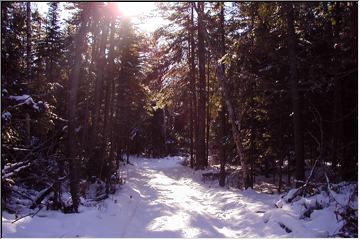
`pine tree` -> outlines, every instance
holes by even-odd
[[[80,25],[77,34],[75,38],[75,47],[76,47],[74,64],[73,68],[71,72],[70,85],[70,92],[68,104],[68,117],[69,121],[68,140],[68,153],[69,161],[70,183],[70,190],[72,198],[72,207],[74,212],[78,212],[79,203],[80,203],[79,197],[79,193],[80,165],[76,147],[77,145],[77,140],[75,131],[77,124],[76,118],[77,112],[77,98],[79,83],[81,63],[81,55],[83,51],[84,45],[84,41],[87,29],[88,19],[88,9],[85,5],[81,13],[80,20]]]
[[[50,83],[57,82],[55,79],[55,76],[59,75],[60,70],[59,69],[59,64],[60,64],[59,60],[61,59],[62,39],[60,27],[59,14],[59,2],[50,2],[49,5],[49,11],[47,16],[46,33],[45,41],[46,45],[46,53],[45,51],[46,59],[46,74],[48,79]]]
[[[197,119],[198,123],[197,138],[197,143],[196,160],[197,168],[200,169],[204,168],[207,164],[207,159],[205,159],[205,124],[206,112],[205,108],[206,92],[205,88],[206,84],[205,73],[205,49],[203,31],[204,25],[203,18],[204,4],[199,2],[197,7],[198,9],[198,26],[197,24],[198,32],[198,50],[199,72],[199,76],[198,89],[199,93],[198,114]]]
[[[303,129],[302,110],[301,112],[302,104],[302,98],[298,90],[298,85],[297,69],[296,51],[295,53],[296,40],[294,26],[294,12],[292,4],[288,4],[286,8],[287,15],[288,35],[288,43],[289,59],[290,71],[291,91],[291,95],[293,106],[294,130],[295,158],[296,156],[296,180],[303,181],[305,177],[304,174],[304,150]],[[297,186],[303,185],[302,183],[298,181]]]

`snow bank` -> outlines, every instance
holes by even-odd
[[[160,159],[135,158],[131,156],[130,160],[133,165],[126,165],[128,179],[126,184],[122,186],[120,190],[105,201],[89,207],[81,206],[79,214],[63,214],[59,212],[42,210],[34,217],[28,216],[14,223],[10,223],[15,219],[14,215],[3,212],[2,223],[3,237],[135,237],[140,238],[151,237],[155,238],[164,237],[199,238],[207,237],[228,238],[303,237],[325,237],[333,234],[335,229],[340,226],[334,213],[335,209],[332,203],[326,208],[313,210],[309,218],[300,218],[305,208],[314,207],[318,203],[328,203],[330,198],[323,195],[315,196],[303,199],[290,204],[283,200],[280,208],[275,208],[275,203],[279,200],[280,196],[276,194],[271,195],[259,193],[250,189],[244,191],[219,187],[217,181],[202,181],[202,173],[210,170],[196,171],[182,165],[183,157],[168,157]]]
[[[308,197],[298,196],[289,204],[288,199],[293,199],[298,189],[292,189],[275,204],[278,209],[274,209],[266,213],[264,217],[264,222],[269,222],[271,221],[279,224],[291,232],[294,237],[306,229],[307,233],[301,235],[305,237],[332,237],[347,234],[346,230],[342,229],[346,222],[342,216],[344,215],[348,208],[356,209],[356,220],[358,205],[357,195],[353,194],[357,192],[357,184],[345,183],[341,183],[333,186],[337,188],[337,192],[330,189],[325,189],[319,193]]]

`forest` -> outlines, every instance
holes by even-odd
[[[137,232],[136,226],[114,237],[274,237],[302,237],[311,228],[286,220],[285,205],[303,207],[295,221],[315,221],[321,210],[330,212],[337,229],[326,234],[316,232],[310,237],[358,237],[358,2],[157,2],[152,12],[139,17],[146,22],[153,14],[162,19],[156,30],[147,32],[140,28],[118,2],[48,2],[45,15],[36,2],[1,2],[1,212],[9,214],[2,218],[2,230],[6,237],[17,232],[10,226],[26,224],[26,219],[41,220],[46,211],[54,211],[57,216],[81,216],[87,208],[99,208],[105,203],[120,204],[125,210],[128,199],[144,203],[143,195],[136,192],[137,187],[149,184],[148,195],[173,175],[177,180],[187,178],[209,186],[197,191],[202,200],[192,203],[207,206],[224,204],[222,197],[229,193],[260,199],[268,210],[257,210],[264,228],[273,221],[279,231],[246,235],[242,230],[231,235],[212,226],[206,234],[200,228],[190,232],[164,230],[163,235],[150,235],[165,227],[160,224],[150,232]],[[109,236],[98,233],[75,233],[71,236]],[[181,187],[189,187],[188,192],[197,189],[193,182],[185,182]],[[203,199],[202,191],[210,191],[214,198]],[[37,230],[28,227],[28,233],[13,236],[27,237]],[[161,200],[160,189],[151,201]],[[185,212],[171,214],[172,221]],[[174,180],[164,191],[180,183]],[[123,199],[125,192],[131,192],[130,198]],[[183,208],[184,195],[177,203]],[[155,181],[161,172],[163,180]],[[131,220],[118,218],[119,223]],[[234,203],[238,197],[229,195]]]

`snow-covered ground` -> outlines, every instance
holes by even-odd
[[[33,217],[26,217],[14,223],[10,223],[15,219],[14,215],[3,212],[2,223],[3,237],[179,237],[188,238],[211,237],[223,238],[254,237],[325,237],[332,234],[339,226],[334,213],[328,211],[316,210],[314,219],[299,219],[295,210],[289,207],[275,208],[275,204],[279,199],[279,195],[273,195],[258,193],[252,190],[240,191],[242,190],[221,188],[217,186],[217,182],[201,181],[201,171],[195,172],[189,168],[181,165],[183,159],[179,157],[168,157],[161,159],[131,158],[133,165],[127,165],[128,177],[128,182],[124,185],[113,195],[95,207],[81,207],[81,214],[64,214],[59,212],[43,210]],[[285,225],[291,228],[290,232],[281,225]]]

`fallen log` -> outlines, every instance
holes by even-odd
[[[99,201],[97,202],[104,200],[108,198],[108,195],[106,194],[104,194],[99,196],[94,200],[97,201]]]
[[[304,184],[295,191],[292,195],[293,196],[288,197],[287,202],[290,203],[298,196],[303,196],[309,186],[311,186],[310,181],[313,176],[315,167],[316,167],[318,160],[317,158],[312,168],[309,176]]]
[[[30,208],[31,209],[33,209],[37,207],[37,205],[39,205],[46,196],[51,193],[54,189],[54,184],[52,184],[52,185],[46,188],[41,191],[40,191],[39,195],[35,198],[34,202]]]

